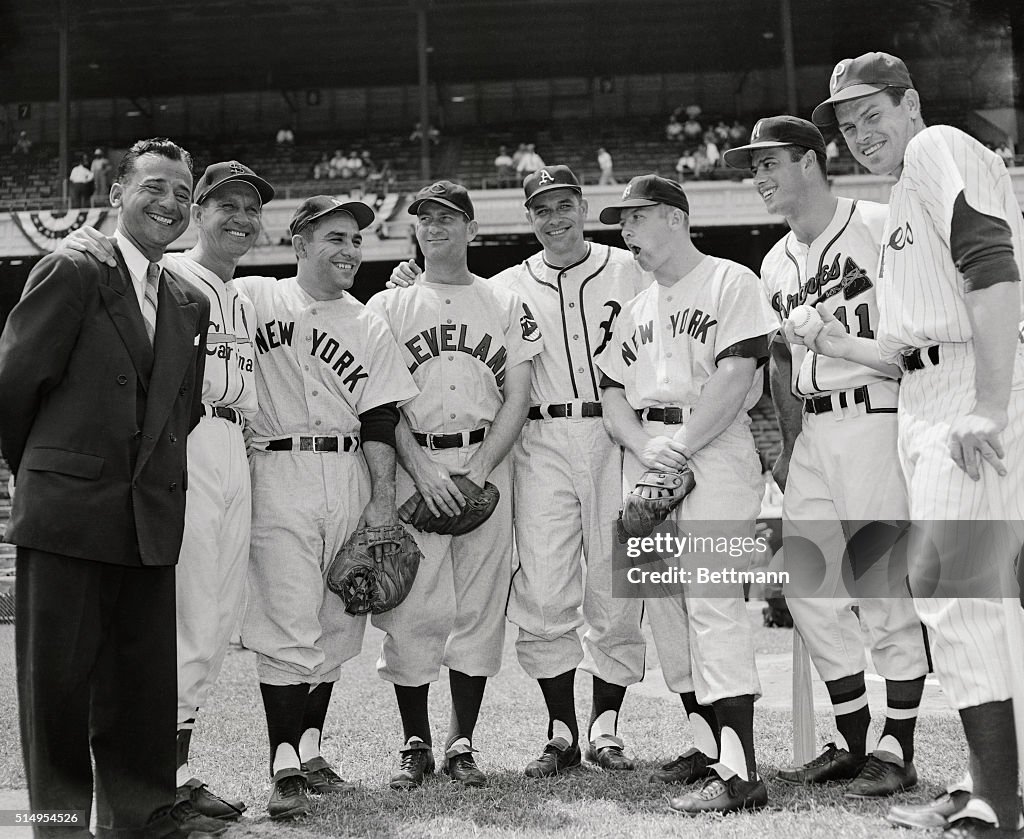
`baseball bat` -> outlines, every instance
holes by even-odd
[[[1008,649],[1011,665],[1011,689],[1014,712],[1014,726],[1018,752],[1018,787],[1024,779],[1024,614],[1019,597],[1003,597],[1003,605]]]
[[[795,628],[793,633],[792,678],[793,740],[793,755],[794,765],[801,766],[810,761],[816,755],[814,704],[810,656],[799,632]]]

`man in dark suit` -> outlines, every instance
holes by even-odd
[[[182,536],[187,481],[186,437],[199,419],[209,308],[206,298],[159,266],[165,250],[188,226],[192,180],[190,155],[169,140],[138,141],[122,160],[109,199],[119,211],[117,268],[110,268],[88,255],[66,251],[43,258],[33,270],[0,338],[0,448],[17,479],[8,539],[17,545],[16,652],[21,733],[31,809],[85,812],[78,825],[36,828],[36,836],[88,837],[88,817],[95,785],[98,836],[122,839],[181,838],[223,832],[224,823],[199,816],[187,801],[175,801],[176,654],[174,569]]]

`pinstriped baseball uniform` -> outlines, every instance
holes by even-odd
[[[902,380],[899,407],[899,449],[909,489],[911,518],[916,521],[945,520],[968,522],[989,519],[1024,521],[1024,346],[1018,345],[1008,412],[1009,422],[1001,436],[1008,474],[1000,478],[992,468],[983,464],[979,482],[972,481],[951,459],[948,446],[950,422],[972,410],[974,403],[975,354],[965,300],[965,279],[953,259],[967,247],[988,244],[978,235],[979,214],[997,220],[1009,230],[1019,277],[1024,274],[1024,223],[1006,170],[999,157],[959,130],[946,126],[932,126],[915,135],[906,147],[903,173],[893,189],[884,234],[879,276],[880,348],[883,357],[892,361],[908,350],[938,346],[938,364],[923,352],[924,368],[907,373]],[[915,601],[922,620],[931,630],[935,667],[953,706],[960,709],[1010,698],[1010,665],[999,599],[920,597]],[[1019,530],[979,551],[989,567],[1008,572],[1021,544]],[[949,542],[940,535],[940,549]]]
[[[517,292],[530,308],[544,336],[545,348],[533,361],[531,405],[573,404],[573,415],[528,420],[514,448],[515,531],[518,560],[508,607],[508,618],[519,627],[517,653],[521,665],[531,678],[551,678],[581,664],[583,669],[608,682],[625,686],[641,680],[644,673],[644,641],[640,629],[641,603],[612,596],[611,568],[613,527],[620,499],[621,459],[619,448],[607,435],[601,417],[582,416],[582,403],[600,403],[599,376],[592,359],[607,343],[622,306],[648,283],[627,251],[591,242],[584,260],[561,269],[546,264],[543,251],[492,278]],[[585,620],[588,626],[581,646],[578,631]],[[588,562],[585,582],[580,556]]]
[[[543,348],[542,336],[527,308],[515,292],[477,277],[468,285],[433,283],[428,269],[411,289],[384,291],[372,298],[367,308],[387,321],[421,393],[402,407],[412,431],[427,434],[449,434],[490,428],[504,402],[504,382],[507,371],[537,356]],[[505,625],[505,609],[512,572],[512,496],[510,458],[503,459],[487,478],[501,493],[498,506],[485,523],[460,537],[412,531],[423,556],[413,588],[401,606],[372,618],[373,624],[387,631],[378,665],[380,677],[400,685],[415,686],[437,680],[441,665],[472,676],[493,676],[500,668]],[[429,458],[450,468],[465,465],[476,452],[480,443],[443,449],[424,449]],[[400,505],[417,490],[410,474],[399,464],[396,477],[396,497]]]
[[[251,499],[249,470],[241,423],[207,413],[188,437],[189,489],[186,498],[185,528],[176,576],[178,683],[178,725],[195,718],[219,672],[241,608],[250,543]],[[210,303],[210,324],[202,399],[206,407],[231,408],[244,420],[254,416],[257,409],[253,338],[257,318],[251,303],[237,294],[234,281],[226,282],[185,254],[166,254],[164,266],[206,295]]]
[[[743,341],[768,335],[776,326],[758,278],[744,266],[707,255],[690,273],[670,287],[655,283],[625,305],[615,325],[612,339],[596,363],[609,378],[623,385],[627,402],[635,409],[670,405],[686,412],[697,404],[706,383],[716,370],[723,351]],[[740,585],[702,584],[696,580],[697,567],[715,568],[724,560],[731,567],[745,569],[752,557],[729,557],[703,553],[681,555],[679,565],[695,574],[682,595],[646,598],[645,602],[667,686],[674,692],[695,691],[699,702],[705,705],[727,697],[761,693],[754,657],[752,631]],[[761,396],[761,377],[755,375],[735,421],[689,460],[697,485],[671,515],[685,534],[693,523],[696,536],[752,537],[764,487],[747,413]],[[623,466],[623,481],[616,502],[634,485],[646,468],[627,450]],[[681,427],[643,420],[645,428],[652,436],[674,434]]]
[[[259,682],[276,685],[337,681],[340,665],[360,651],[366,619],[346,614],[341,600],[326,589],[323,576],[331,560],[354,529],[370,496],[369,472],[360,449],[343,450],[340,442],[338,451],[255,451],[252,456],[253,520],[248,596],[242,630],[243,643],[258,654]],[[298,435],[358,437],[360,426],[359,414],[383,404],[406,401],[418,393],[386,323],[347,293],[334,300],[314,300],[292,279],[244,278],[235,282],[254,305],[258,321],[255,335],[259,410],[251,424],[257,449],[266,441]]]
[[[851,608],[859,599],[844,583],[842,571],[848,533],[844,533],[843,521],[905,520],[908,516],[906,489],[897,454],[896,381],[871,368],[842,359],[821,355],[798,343],[791,346],[793,363],[792,392],[800,398],[830,396],[829,410],[805,411],[792,455],[783,506],[783,535],[789,542],[787,568],[803,569],[796,554],[804,538],[818,547],[826,569],[822,584],[812,593],[807,585],[809,574],[800,574],[786,593],[791,612],[822,680],[831,681],[864,671],[864,644],[860,622]],[[875,281],[882,230],[888,210],[884,205],[838,197],[834,216],[819,236],[807,246],[790,231],[771,250],[762,263],[761,278],[780,323],[796,305],[822,303],[855,334],[872,339],[878,324]],[[880,596],[860,598],[860,613],[869,631],[876,670],[883,678],[905,680],[925,676],[928,668],[923,636],[912,602],[899,590]],[[865,591],[889,588],[887,564],[880,561],[871,566],[870,578],[860,577]]]

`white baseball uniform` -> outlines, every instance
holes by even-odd
[[[739,264],[707,255],[690,273],[669,288],[655,283],[625,305],[615,325],[612,339],[596,361],[602,372],[624,386],[626,401],[635,409],[678,407],[684,423],[724,354],[739,343],[768,336],[776,324],[757,276]],[[670,591],[663,597],[648,597],[644,600],[667,685],[675,692],[695,691],[699,703],[707,705],[722,698],[761,693],[754,657],[752,630],[739,581],[727,585],[698,581],[697,568],[746,570],[753,557],[747,551],[740,556],[682,553],[677,566],[694,573],[681,595]],[[689,460],[697,485],[671,515],[682,533],[730,538],[753,537],[755,520],[761,504],[763,484],[748,412],[761,396],[762,376],[755,376],[735,421]],[[635,484],[645,469],[628,450],[623,465],[623,483],[616,501]],[[680,427],[643,418],[644,429],[653,436],[674,434]]]
[[[600,402],[599,375],[592,358],[609,342],[619,310],[647,283],[628,251],[590,242],[585,259],[561,270],[545,263],[543,251],[493,277],[493,281],[516,291],[528,306],[545,337],[545,349],[534,359],[531,386],[531,413],[540,419],[529,419],[514,449],[516,567],[508,608],[508,618],[519,627],[517,653],[521,665],[531,678],[551,678],[578,666],[610,683],[628,687],[644,676],[645,644],[640,628],[641,602],[612,596],[612,553],[621,482],[621,454],[593,409]],[[588,626],[581,646],[579,630],[585,619]],[[584,576],[581,554],[588,564]]]
[[[816,353],[800,344],[792,344],[792,392],[805,400],[801,429],[793,450],[783,505],[783,535],[791,547],[784,550],[788,569],[793,571],[792,584],[785,592],[794,621],[823,680],[832,681],[864,670],[864,645],[860,622],[851,608],[859,599],[852,585],[849,562],[843,575],[848,533],[843,522],[901,521],[908,518],[906,489],[897,453],[897,382],[870,367]],[[762,282],[780,322],[798,305],[823,303],[842,324],[862,337],[873,338],[878,319],[874,278],[887,206],[838,197],[836,210],[826,229],[807,246],[790,231],[771,250],[761,265]],[[860,613],[871,637],[872,655],[878,673],[888,679],[913,679],[927,674],[928,666],[923,634],[907,590],[888,591],[887,561],[876,562],[858,579],[860,591],[876,595],[860,597]],[[806,538],[821,554],[800,550]]]
[[[258,653],[259,682],[275,685],[337,681],[340,665],[360,651],[366,619],[346,614],[341,600],[326,588],[324,576],[331,561],[356,526],[371,493],[369,472],[359,445],[360,414],[380,405],[404,402],[418,393],[386,323],[347,293],[334,300],[315,300],[299,286],[297,279],[245,278],[236,281],[255,307],[257,322],[255,337],[259,411],[251,423],[255,450],[251,459],[253,518],[248,596],[242,630],[243,644]],[[275,449],[275,441],[290,441],[291,450]]]
[[[176,574],[178,685],[178,727],[189,727],[219,673],[231,636],[237,625],[244,591],[250,541],[251,499],[249,471],[242,431],[243,423],[255,415],[257,408],[253,338],[256,320],[252,304],[236,293],[234,280],[226,283],[186,254],[166,254],[163,265],[207,296],[211,312],[203,390],[204,416],[188,438],[188,484],[184,533]]]
[[[402,407],[406,419],[413,433],[436,435],[464,434],[463,445],[424,449],[431,459],[449,468],[465,466],[481,443],[465,444],[472,432],[489,429],[504,402],[504,383],[508,370],[537,356],[543,345],[539,329],[516,293],[477,277],[468,286],[431,282],[428,270],[413,288],[380,292],[367,307],[384,318],[421,393]],[[413,687],[437,680],[441,664],[471,676],[493,676],[500,669],[505,623],[505,609],[512,572],[512,511],[511,458],[504,458],[487,478],[500,492],[499,504],[487,521],[469,533],[457,536],[412,531],[423,556],[414,585],[406,600],[395,609],[372,617],[373,624],[387,631],[377,668],[382,679]],[[399,505],[417,491],[411,475],[399,464],[396,479]]]
[[[892,190],[879,270],[880,352],[886,360],[899,361],[907,368],[899,396],[899,451],[908,486],[912,521],[937,528],[940,570],[947,574],[973,552],[988,567],[1012,576],[1012,563],[1021,546],[1024,512],[1024,345],[1018,343],[1008,410],[1009,423],[1001,435],[1008,475],[1001,477],[988,464],[982,464],[980,481],[975,482],[952,461],[948,445],[951,422],[973,410],[976,354],[965,298],[969,288],[960,269],[971,252],[998,244],[1003,251],[1011,243],[1018,281],[1024,274],[1024,224],[1007,171],[999,157],[962,132],[949,126],[932,126],[915,135],[907,145],[902,175]],[[1010,698],[1010,662],[1001,603],[998,598],[920,596],[915,601],[922,620],[929,628],[935,668],[953,707],[964,708]],[[1015,523],[981,546],[974,540],[949,553],[948,527],[986,520]],[[919,350],[911,365],[904,354]],[[912,586],[918,583],[912,564]]]

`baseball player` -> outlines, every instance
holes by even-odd
[[[839,736],[818,757],[802,767],[780,770],[778,779],[796,784],[848,780],[847,797],[879,797],[916,785],[913,760],[914,730],[928,664],[923,633],[910,599],[889,588],[886,562],[871,565],[872,581],[881,580],[882,591],[859,599],[860,614],[868,628],[875,669],[886,679],[887,711],[881,738],[871,755],[866,754],[870,714],[864,676],[864,647],[860,621],[851,608],[858,600],[844,583],[844,559],[851,534],[844,531],[847,522],[900,521],[908,518],[906,492],[897,454],[896,405],[898,387],[890,365],[867,366],[816,354],[797,342],[791,349],[781,331],[772,344],[771,382],[784,442],[776,472],[784,485],[783,526],[787,564],[802,568],[801,558],[788,556],[807,540],[821,556],[827,569],[825,583],[807,597],[787,591],[787,602],[795,624],[826,687],[833,706]],[[771,250],[762,264],[761,277],[772,306],[781,323],[797,305],[822,303],[835,318],[860,334],[872,334],[878,323],[874,276],[887,207],[833,196],[827,181],[825,141],[813,123],[788,115],[759,120],[748,144],[725,152],[727,165],[754,171],[754,184],[770,212],[784,216],[791,230]],[[871,583],[862,576],[858,580],[865,592]]]
[[[697,485],[671,515],[677,520],[731,539],[753,538],[763,487],[748,411],[757,401],[762,387],[756,372],[768,355],[767,337],[775,324],[757,277],[739,264],[701,254],[689,239],[689,202],[679,183],[652,174],[632,178],[619,203],[601,211],[601,222],[620,225],[625,243],[642,269],[653,273],[656,283],[625,304],[606,348],[598,355],[606,427],[624,449],[623,484],[631,489],[645,470],[676,471],[689,464]],[[712,586],[696,577],[684,585],[685,593],[644,599],[667,684],[676,692],[695,692],[700,703],[713,709],[721,749],[701,790],[671,799],[672,808],[686,814],[761,808],[767,803],[767,789],[757,774],[753,740],[753,703],[761,691],[754,659],[752,631],[740,582]],[[721,570],[714,554],[682,555],[683,567],[696,574],[696,563]]]
[[[417,218],[416,237],[425,259],[425,270],[411,290],[392,289],[378,294],[367,304],[370,311],[380,314],[389,325],[421,394],[403,406],[397,437],[399,463],[396,498],[401,502],[418,490],[434,512],[458,513],[464,499],[450,477],[463,474],[480,487],[489,481],[501,492],[498,506],[484,524],[461,536],[419,532],[413,534],[424,557],[412,589],[403,604],[372,619],[386,634],[377,668],[382,678],[394,683],[404,734],[401,765],[389,784],[396,789],[417,787],[434,767],[427,701],[430,682],[438,680],[440,665],[448,666],[453,708],[445,748],[445,772],[466,786],[485,786],[487,777],[474,763],[473,734],[487,680],[500,669],[507,600],[512,568],[512,494],[509,452],[522,427],[529,407],[531,361],[542,349],[542,338],[530,311],[516,293],[471,274],[467,266],[467,248],[477,231],[473,203],[463,186],[442,180],[421,190],[408,209]]]
[[[1015,595],[1003,583],[1024,540],[1020,530],[1024,507],[1024,339],[1020,277],[1024,262],[1024,223],[1008,175],[998,156],[962,132],[948,126],[925,127],[919,97],[903,60],[878,51],[840,62],[832,72],[829,97],[812,114],[818,126],[838,126],[855,158],[873,173],[897,176],[883,233],[877,296],[880,316],[876,342],[848,333],[823,306],[823,325],[802,338],[813,350],[848,359],[884,361],[905,371],[898,398],[899,452],[908,487],[911,519],[934,545],[939,582],[962,571],[972,559],[1000,584],[999,593]],[[973,794],[945,796],[922,808],[892,808],[890,819],[899,823],[948,823],[945,837],[1015,836],[1019,818],[1017,753],[1014,728],[1007,621],[1019,621],[1018,607],[962,589],[947,597],[919,596],[914,603],[931,637],[935,669],[952,704],[959,710],[969,749]],[[925,585],[936,566],[923,569],[927,552],[910,551],[911,588]],[[969,524],[986,520],[999,520],[986,528]]]
[[[218,675],[240,612],[248,562],[251,501],[249,470],[242,430],[244,424],[257,410],[253,339],[257,319],[250,303],[236,292],[233,276],[239,260],[252,249],[261,231],[262,205],[274,197],[273,187],[249,168],[234,160],[211,164],[194,188],[192,217],[198,229],[198,241],[190,252],[165,254],[164,265],[208,297],[212,311],[203,390],[203,419],[188,437],[189,475],[184,535],[176,575],[178,684],[177,785],[179,797],[189,797],[197,811],[214,818],[231,819],[240,815],[246,805],[216,796],[190,771],[188,757],[196,717]],[[67,238],[63,246],[88,252],[115,265],[111,243],[94,228],[84,227]]]
[[[361,230],[373,222],[374,212],[365,204],[315,196],[299,205],[288,227],[298,261],[297,276],[289,279],[245,278],[236,282],[255,307],[257,323],[255,338],[259,411],[251,422],[253,510],[248,596],[242,628],[243,644],[257,653],[260,684],[268,726],[273,787],[267,808],[272,819],[299,817],[308,811],[308,792],[340,789],[343,783],[319,749],[331,693],[342,663],[360,651],[366,620],[346,614],[342,602],[325,588],[324,573],[339,549],[357,525],[378,526],[396,523],[394,434],[398,404],[418,394],[386,324],[347,293],[361,262]]]
[[[575,669],[580,665],[593,676],[593,703],[588,732],[587,759],[606,769],[633,770],[634,762],[623,753],[624,742],[618,736],[618,716],[627,686],[643,678],[645,643],[640,628],[641,604],[638,599],[612,598],[612,523],[617,512],[621,475],[619,451],[603,427],[594,355],[606,345],[621,307],[648,283],[626,251],[585,241],[584,226],[588,209],[578,180],[567,166],[555,165],[539,169],[524,180],[526,216],[544,250],[491,279],[520,295],[545,336],[545,349],[533,359],[529,418],[514,448],[515,536],[517,557],[507,617],[518,626],[517,656],[527,674],[538,680],[548,711],[547,741],[542,754],[525,768],[529,777],[549,777],[579,764],[581,757],[574,694]],[[406,284],[419,272],[414,263],[402,263],[391,276],[396,284]],[[581,645],[579,630],[585,620],[588,626]]]

